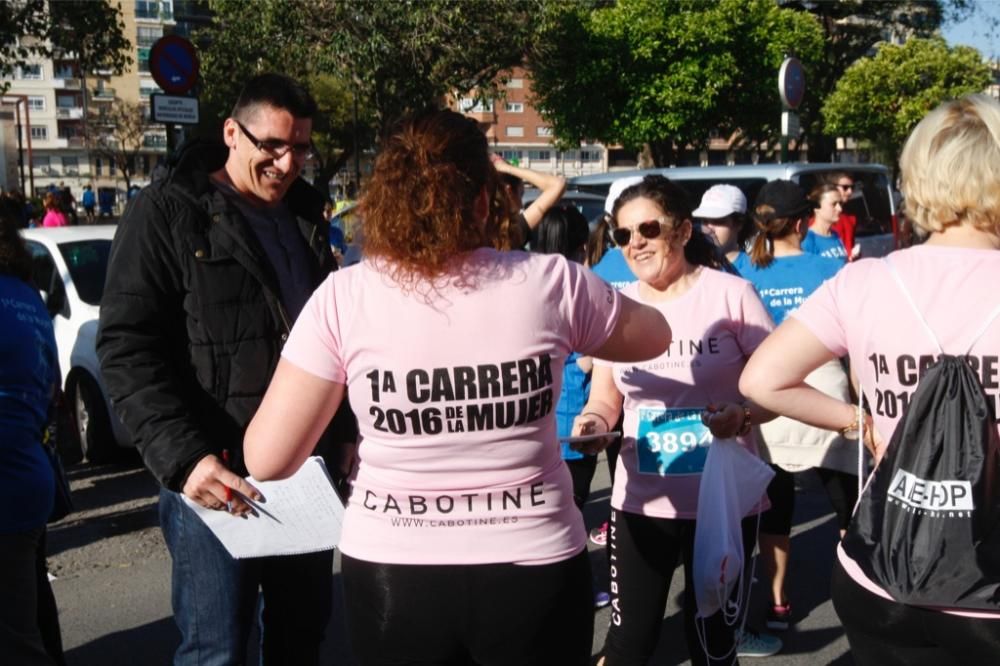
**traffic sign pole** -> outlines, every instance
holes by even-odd
[[[783,106],[781,122],[781,152],[780,157],[781,163],[786,163],[788,159],[788,151],[789,137],[794,134],[798,138],[799,132],[798,115],[793,111],[801,104],[805,91],[805,75],[801,62],[795,57],[786,57],[779,70],[778,81],[778,86]]]
[[[150,72],[160,88],[170,95],[185,95],[190,92],[197,82],[200,66],[195,46],[188,40],[176,35],[167,35],[157,40],[153,45],[150,52],[149,63]],[[177,147],[177,122],[173,118],[164,121],[167,137],[167,145],[168,153],[172,153]],[[193,98],[195,107],[195,116],[197,116],[197,98]]]

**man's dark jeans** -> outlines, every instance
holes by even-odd
[[[332,608],[333,576],[332,567],[333,551],[297,555],[237,560],[232,558],[218,540],[176,492],[161,490],[159,507],[161,528],[173,561],[172,603],[175,621],[183,639],[175,655],[174,666],[219,666],[245,663],[247,643],[255,616],[259,592],[263,603],[261,615],[261,663],[267,666],[278,664],[310,665],[319,663],[320,647]]]

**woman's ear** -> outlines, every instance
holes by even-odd
[[[687,218],[677,229],[677,239],[681,241],[681,245],[686,245],[693,233],[693,224],[691,220]]]

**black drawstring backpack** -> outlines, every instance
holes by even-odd
[[[1000,452],[994,410],[976,374],[965,359],[999,313],[998,307],[983,325],[962,357],[945,354],[897,272],[886,258],[885,263],[938,350],[940,358],[926,371],[895,429],[884,456],[862,494],[843,543],[844,550],[872,580],[898,602],[910,605],[1000,612],[1000,477]]]

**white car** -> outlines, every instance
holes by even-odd
[[[127,431],[111,409],[100,371],[95,347],[100,304],[105,282],[111,246],[116,227],[112,225],[24,229],[22,234],[33,257],[32,276],[52,316],[65,395],[75,418],[82,454],[95,463],[104,462],[114,457],[118,447],[130,447],[132,443]]]

